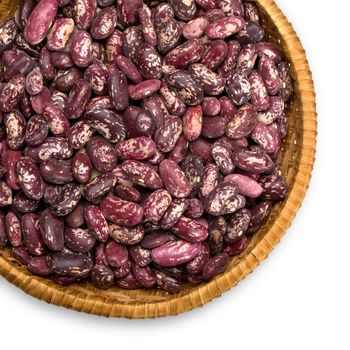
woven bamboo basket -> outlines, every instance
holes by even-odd
[[[260,10],[264,27],[269,35],[271,41],[282,49],[291,65],[291,72],[294,83],[294,96],[288,106],[289,124],[289,132],[286,138],[279,162],[283,174],[286,178],[290,188],[289,194],[283,203],[276,204],[268,221],[255,235],[251,237],[247,248],[241,255],[234,257],[227,271],[210,282],[194,287],[189,285],[185,286],[182,292],[176,295],[170,295],[160,290],[124,290],[117,288],[106,290],[100,290],[87,283],[74,284],[64,287],[55,284],[45,279],[33,275],[12,257],[9,248],[0,250],[0,274],[12,283],[27,293],[46,302],[83,312],[112,317],[139,318],[151,318],[170,315],[175,315],[203,305],[207,303],[233,287],[255,269],[268,255],[278,243],[291,224],[302,202],[309,184],[315,156],[317,129],[315,95],[312,77],[303,47],[291,25],[273,0],[256,0]],[[0,0],[0,22],[13,15],[20,0]]]

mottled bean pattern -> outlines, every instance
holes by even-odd
[[[257,231],[268,218],[275,202],[281,201],[288,195],[288,185],[279,170],[277,160],[288,129],[288,119],[285,109],[293,92],[293,84],[283,52],[273,44],[265,41],[266,37],[255,2],[239,0],[171,0],[165,1],[127,0],[23,0],[15,17],[0,24],[0,53],[3,65],[0,75],[0,247],[11,246],[14,257],[32,273],[63,285],[88,279],[97,288],[106,289],[114,286],[127,289],[159,287],[169,293],[180,293],[182,283],[199,284],[210,280],[227,270],[231,257],[240,254],[247,247],[249,235]]]

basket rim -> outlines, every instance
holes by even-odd
[[[279,35],[285,42],[286,47],[290,54],[290,59],[297,70],[296,79],[300,93],[300,99],[303,116],[303,133],[300,159],[294,182],[283,208],[273,224],[265,235],[250,252],[243,257],[240,262],[210,282],[194,287],[187,294],[165,301],[158,301],[134,304],[128,304],[103,297],[70,291],[53,283],[24,272],[17,266],[8,261],[0,254],[0,274],[10,282],[20,288],[25,292],[37,298],[56,305],[88,313],[110,317],[139,318],[150,318],[175,315],[203,305],[218,297],[236,285],[255,269],[269,254],[279,242],[292,222],[301,205],[309,185],[316,154],[317,118],[314,86],[311,73],[303,47],[291,24],[273,0],[255,0],[262,7],[273,22],[278,24],[277,30]],[[11,0],[0,1],[0,4]]]

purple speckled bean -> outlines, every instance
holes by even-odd
[[[197,243],[187,242],[182,240],[176,241],[168,242],[156,248],[152,249],[151,256],[153,261],[159,265],[166,267],[170,267],[182,264],[188,262],[192,260],[197,256],[201,249],[201,244]]]

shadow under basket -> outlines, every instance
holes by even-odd
[[[58,285],[46,279],[32,275],[25,267],[20,265],[12,256],[9,248],[0,250],[0,274],[25,292],[41,300],[75,310],[110,317],[141,318],[151,318],[170,315],[175,315],[203,305],[230,289],[255,269],[268,255],[278,243],[290,225],[303,200],[310,181],[315,156],[317,128],[316,115],[315,93],[311,74],[304,50],[292,26],[277,6],[273,0],[257,0],[264,27],[269,36],[269,40],[282,49],[291,65],[291,73],[294,85],[294,93],[292,99],[288,104],[289,131],[284,143],[279,162],[282,173],[287,180],[290,189],[287,197],[284,202],[275,205],[273,211],[265,225],[255,234],[249,238],[249,244],[244,252],[233,258],[226,272],[209,282],[197,286],[185,285],[181,293],[174,295],[170,295],[159,289],[143,290],[124,290],[115,287],[107,290],[99,290],[87,282],[65,286]],[[13,15],[20,0],[0,0],[0,22]]]

